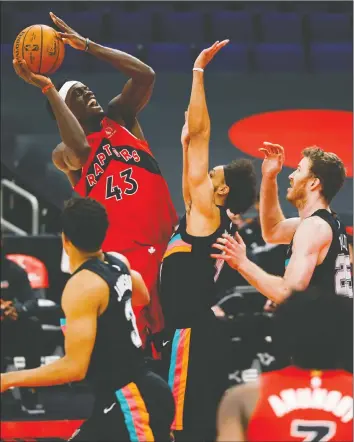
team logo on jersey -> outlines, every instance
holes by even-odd
[[[107,138],[111,138],[116,132],[116,130],[114,130],[114,129],[110,127],[106,127],[105,130],[105,131]]]

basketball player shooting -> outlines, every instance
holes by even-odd
[[[341,296],[353,297],[352,279],[347,237],[344,227],[337,216],[330,208],[330,203],[342,186],[346,175],[343,163],[339,157],[333,153],[328,153],[317,147],[306,148],[296,170],[289,176],[290,186],[287,191],[287,200],[298,209],[299,217],[286,219],[280,207],[278,196],[277,176],[281,170],[284,160],[284,150],[282,146],[265,142],[265,146],[262,150],[266,156],[261,167],[263,176],[260,195],[260,219],[264,241],[275,244],[289,244],[285,264],[286,269],[283,277],[268,274],[246,257],[246,247],[238,232],[234,238],[225,235],[214,244],[215,248],[222,251],[223,255],[212,255],[225,261],[242,275],[256,289],[276,304],[283,302],[293,290],[303,291],[309,286],[314,286]]]
[[[12,371],[1,375],[1,393],[14,386],[36,387],[58,385],[87,379],[95,396],[95,405],[91,416],[74,434],[70,440],[90,442],[111,441],[168,441],[174,412],[174,404],[172,395],[166,382],[146,369],[141,349],[142,343],[137,330],[132,304],[146,302],[149,295],[141,275],[131,270],[129,262],[123,255],[116,253],[104,254],[101,248],[108,226],[108,218],[105,208],[95,200],[88,198],[75,198],[67,203],[62,216],[62,240],[64,249],[68,255],[72,274],[64,289],[61,302],[65,318],[63,329],[65,337],[65,355],[60,359],[48,365],[29,370]]]
[[[64,43],[79,51],[86,52],[110,64],[130,78],[119,95],[111,100],[106,114],[89,87],[78,81],[67,81],[57,90],[49,78],[31,73],[24,61],[20,62],[14,61],[14,66],[18,75],[29,83],[42,89],[48,100],[57,122],[62,142],[54,149],[52,157],[56,167],[65,173],[75,191],[82,197],[89,196],[102,203],[107,209],[110,224],[103,246],[103,251],[117,251],[127,255],[133,268],[141,273],[149,289],[151,302],[144,314],[138,315],[138,326],[143,339],[148,327],[152,333],[160,331],[163,327],[163,319],[157,295],[157,281],[159,265],[177,219],[166,182],[163,178],[157,162],[149,148],[137,119],[137,115],[147,104],[152,94],[156,74],[151,68],[136,58],[124,52],[99,45],[80,35],[54,14],[50,13],[53,22],[62,32],[58,33]]]
[[[257,381],[232,388],[228,390],[221,402],[218,413],[218,442],[260,441],[334,441],[341,442],[353,440],[353,405],[352,374],[340,369],[342,365],[341,357],[343,353],[342,348],[353,357],[352,315],[353,301],[348,297],[326,296],[315,289],[310,289],[305,292],[293,294],[277,309],[274,320],[274,336],[281,348],[282,353],[291,357],[292,365],[283,369],[263,374]]]

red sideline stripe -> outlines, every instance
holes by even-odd
[[[1,422],[1,431],[0,429],[1,439],[8,439],[15,438],[19,439],[28,438],[59,438],[68,439],[78,427],[82,425],[84,421],[82,420],[60,420],[54,421],[19,421],[17,422],[13,421]]]

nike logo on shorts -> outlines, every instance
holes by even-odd
[[[164,347],[171,341],[163,341],[162,344],[163,348]]]
[[[106,408],[103,410],[104,414],[106,414],[111,411],[116,404],[117,403],[113,403],[110,407]]]

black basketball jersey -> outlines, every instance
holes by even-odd
[[[98,317],[96,338],[86,378],[96,393],[107,391],[115,391],[134,380],[143,370],[143,354],[140,348],[142,344],[137,328],[135,317],[132,308],[132,281],[130,273],[126,265],[112,253],[107,253],[104,262],[96,258],[86,261],[75,273],[85,269],[99,275],[107,284],[109,288],[109,301],[106,310]]]
[[[217,302],[216,295],[216,282],[224,264],[224,260],[215,260],[209,256],[213,253],[218,253],[217,249],[212,248],[212,244],[224,233],[233,234],[236,228],[232,223],[224,208],[219,207],[221,219],[219,228],[211,235],[204,237],[196,237],[188,234],[186,230],[186,215],[182,218],[178,227],[170,240],[163,258],[160,274],[160,299],[167,328],[187,328],[197,323],[214,317],[211,307]]]
[[[310,216],[317,216],[321,218],[329,224],[333,233],[333,239],[327,254],[323,262],[315,268],[310,284],[312,286],[323,288],[324,292],[334,293],[338,295],[353,297],[352,270],[349,253],[347,236],[344,227],[338,217],[334,212],[330,212],[324,209],[319,209]],[[293,240],[292,240],[287,250],[285,265],[286,267],[292,254],[292,250]]]

